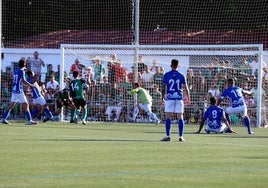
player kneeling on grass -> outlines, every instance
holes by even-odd
[[[26,74],[28,75],[27,81],[35,86],[35,88],[33,87],[31,87],[31,94],[33,101],[34,108],[31,113],[32,118],[33,117],[37,115],[42,109],[42,106],[47,116],[43,121],[43,122],[47,122],[49,120],[54,121],[54,117],[49,109],[45,99],[43,95],[41,94],[41,90],[39,86],[38,85],[37,80],[39,80],[39,76],[33,74],[35,73],[30,70],[28,70]]]
[[[139,112],[139,108],[145,111],[146,114],[152,119],[155,124],[159,124],[160,122],[160,121],[157,117],[151,110],[152,102],[152,98],[150,94],[144,88],[140,87],[139,83],[134,83],[134,90],[133,88],[130,92],[130,94],[134,94],[136,93],[138,98],[140,101],[140,103],[134,109],[133,121],[135,121],[136,118]]]
[[[212,132],[217,133],[224,133],[222,132],[231,133],[236,133],[235,131],[231,129],[227,120],[225,116],[224,110],[220,107],[216,105],[216,101],[215,97],[211,97],[210,100],[211,105],[209,106],[211,107],[207,108],[201,121],[200,124],[199,130],[195,133],[200,133],[203,127],[205,122],[206,122],[206,126],[205,131],[208,133]]]

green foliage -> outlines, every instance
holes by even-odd
[[[158,126],[146,124],[89,123],[85,126],[66,123],[53,123],[48,123],[30,127],[21,123],[14,123],[10,126],[1,126],[0,147],[0,187],[93,187],[153,187],[192,187],[242,187],[265,187],[268,183],[268,155],[267,151],[268,147],[267,138],[268,129],[254,129],[255,135],[247,135],[245,127],[234,127],[239,135],[225,134],[192,134],[197,130],[196,126],[187,125],[184,136],[187,142],[183,143],[177,142],[177,125],[173,127],[172,141],[167,143],[158,141],[164,136],[164,124]]]

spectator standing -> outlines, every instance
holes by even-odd
[[[70,73],[71,77],[73,73],[75,71],[77,71],[81,77],[82,71],[82,69],[83,65],[81,64],[80,63],[79,59],[75,59],[75,60],[74,64],[71,65],[70,69]]]
[[[204,78],[202,74],[201,70],[198,70],[196,73],[195,77],[194,75],[193,90],[195,92],[203,92],[204,90]]]
[[[28,57],[27,61],[26,59],[27,67],[30,71],[31,70],[37,75],[41,76],[42,71],[42,67],[45,67],[45,63],[44,62],[39,56],[39,52],[37,51],[36,50],[33,54],[33,57]]]
[[[49,81],[51,76],[54,75],[55,77],[55,72],[53,70],[53,65],[52,64],[48,64],[47,66],[47,70],[45,80],[46,83]]]
[[[90,67],[85,67],[87,68],[83,69],[82,74],[82,78],[84,78],[86,80],[86,84],[90,84],[94,79],[94,74],[92,70],[92,67],[88,66]]]
[[[107,64],[108,72],[108,79],[111,84],[112,84],[116,81],[115,76],[116,75],[115,72],[115,65],[117,62],[117,55],[115,54],[111,54],[110,57],[110,59]]]
[[[145,66],[145,70],[142,74],[142,84],[145,89],[150,90],[152,87],[154,79],[154,73],[150,71],[150,69],[146,64]]]
[[[101,94],[102,92],[105,96],[105,98],[108,98],[110,95],[111,87],[111,83],[109,81],[107,76],[104,76],[103,81],[103,83],[100,83]]]
[[[213,57],[211,64],[212,76],[213,78],[220,70],[220,66],[221,66],[219,61],[217,57]]]
[[[254,76],[256,70],[258,73],[259,67],[259,58],[258,54],[255,54],[254,57],[254,59],[249,65],[251,69],[251,71],[250,71],[252,76]],[[262,63],[262,71],[261,71],[263,75],[263,72],[267,72],[268,72],[268,71],[266,71],[266,65],[264,61]]]
[[[121,60],[118,60],[116,64],[115,62],[114,68],[115,72],[115,79],[116,83],[119,83],[123,81],[127,76],[127,71],[125,67],[123,67],[123,64]]]
[[[156,71],[154,75],[153,76],[153,80],[154,84],[155,84],[159,87],[157,88],[162,88],[163,83],[163,79],[164,75],[162,72],[160,72],[159,66],[156,66],[155,69]]]
[[[98,84],[103,82],[103,76],[105,75],[106,71],[104,65],[103,65],[100,57],[98,56],[97,56],[93,59],[94,63],[93,69],[94,75],[94,79],[96,82]]]
[[[171,119],[173,115],[173,113],[176,113],[178,121],[178,125],[179,132],[178,136],[179,136],[178,142],[184,142],[185,140],[183,137],[184,128],[183,111],[184,113],[183,91],[184,91],[188,99],[187,101],[189,105],[191,103],[190,94],[186,79],[184,75],[177,70],[179,65],[179,61],[175,59],[171,59],[171,71],[165,73],[163,80],[162,95],[162,100],[165,101],[165,111],[166,121],[165,119],[166,136],[160,141],[170,141],[171,131]]]
[[[242,82],[245,78],[246,80],[250,75],[251,77],[251,70],[250,63],[248,59],[248,57],[244,56],[242,59],[242,66],[243,64],[242,68],[243,68],[241,72],[242,76]],[[256,70],[252,72],[257,73],[258,76],[258,70],[257,72]]]
[[[26,81],[25,76],[25,72],[26,64],[25,60],[20,60],[19,63],[19,67],[15,72],[13,78],[13,85],[12,89],[11,102],[8,108],[4,113],[2,123],[5,124],[10,124],[7,120],[9,116],[11,111],[15,106],[18,101],[23,107],[22,109],[26,112],[25,115],[26,118],[28,122],[28,125],[33,125],[39,123],[37,122],[32,120],[32,119],[29,108],[29,104],[27,100],[26,96],[23,89],[23,83],[28,86],[36,88],[35,87],[35,86]]]
[[[239,114],[243,117],[245,126],[247,127],[248,134],[254,134],[252,130],[251,129],[250,120],[247,113],[247,107],[245,102],[244,95],[246,93],[250,94],[250,92],[242,90],[242,89],[236,86],[235,87],[235,83],[234,79],[230,78],[229,78],[227,82],[228,85],[226,89],[222,92],[221,96],[218,100],[217,103],[218,105],[222,102],[225,97],[228,97],[230,101],[230,106],[226,108],[225,113],[226,111],[226,117],[228,121],[229,125],[231,121],[229,115],[235,114]]]
[[[195,80],[195,76],[193,70],[194,69],[189,69],[188,68],[186,77],[188,85],[190,90],[192,91],[194,82]]]
[[[140,72],[142,74],[146,69],[146,64],[144,62],[143,57],[144,56],[140,55],[138,57],[138,72]]]
[[[150,71],[154,73],[156,73],[156,68],[158,68],[158,64],[157,60],[153,60],[152,65],[150,68]]]
[[[60,65],[57,65],[57,71],[55,73],[55,79],[59,84],[60,82],[60,78],[61,72]],[[64,71],[64,79],[67,75]],[[66,74],[66,75],[65,76],[65,74]]]
[[[135,82],[135,78],[134,65],[133,67],[132,65],[131,70],[127,75],[128,81],[132,84],[136,83]],[[140,84],[142,81],[142,76],[140,72],[137,72],[138,77],[137,80]]]

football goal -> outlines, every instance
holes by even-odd
[[[162,78],[164,73],[170,70],[170,61],[177,58],[180,62],[179,69],[186,76],[190,91],[192,104],[185,107],[184,120],[189,123],[199,123],[204,111],[208,105],[209,97],[212,96],[219,97],[226,86],[226,82],[228,78],[234,78],[238,86],[253,93],[245,96],[247,102],[249,115],[253,126],[259,127],[267,123],[267,118],[265,100],[266,93],[262,88],[262,63],[263,50],[261,44],[243,45],[162,45],[158,46],[140,45],[87,45],[61,44],[62,69],[62,82],[61,89],[68,87],[68,80],[72,79],[72,73],[74,64],[76,64],[81,77],[85,79],[88,86],[85,90],[85,96],[88,106],[88,120],[95,121],[142,122],[148,122],[152,121],[141,112],[134,121],[133,116],[133,111],[137,101],[135,97],[130,95],[129,92],[134,82],[139,82],[142,87],[148,90],[153,99],[152,108],[153,112],[164,122],[164,111],[161,99]],[[230,117],[233,125],[242,125],[242,119],[238,114]],[[223,109],[229,105],[229,101],[226,100],[222,103]],[[62,118],[68,120],[64,114]]]

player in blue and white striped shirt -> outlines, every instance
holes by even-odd
[[[226,117],[229,123],[229,125],[231,121],[229,115],[232,114],[239,114],[243,117],[245,126],[247,127],[248,134],[254,134],[252,130],[251,129],[250,120],[247,113],[247,107],[245,102],[244,95],[246,93],[250,94],[250,92],[246,91],[239,87],[235,86],[235,82],[233,78],[229,78],[227,82],[228,86],[227,87],[222,93],[220,98],[218,99],[217,104],[218,105],[222,102],[224,98],[229,98],[230,104],[230,106],[226,108],[225,113],[226,111]]]
[[[10,124],[7,120],[7,119],[9,116],[11,111],[15,106],[18,101],[23,106],[22,110],[23,108],[25,111],[25,116],[27,120],[29,125],[37,124],[38,122],[32,120],[31,113],[30,115],[29,105],[23,89],[23,84],[27,85],[34,88],[36,87],[32,84],[26,81],[25,76],[25,68],[26,64],[25,60],[21,59],[19,62],[19,69],[16,70],[13,76],[13,84],[12,91],[11,102],[8,109],[5,111],[2,122],[4,124]]]
[[[27,79],[28,82],[36,86],[36,88],[32,87],[31,90],[31,94],[33,101],[34,108],[31,113],[32,117],[33,117],[38,114],[41,109],[43,108],[47,116],[43,121],[44,122],[48,121],[49,120],[54,121],[54,118],[51,112],[48,107],[48,106],[44,97],[41,93],[41,91],[40,87],[39,87],[37,82],[39,79],[39,75],[34,75],[34,73],[30,70],[28,70],[26,74],[27,74],[28,78]]]

